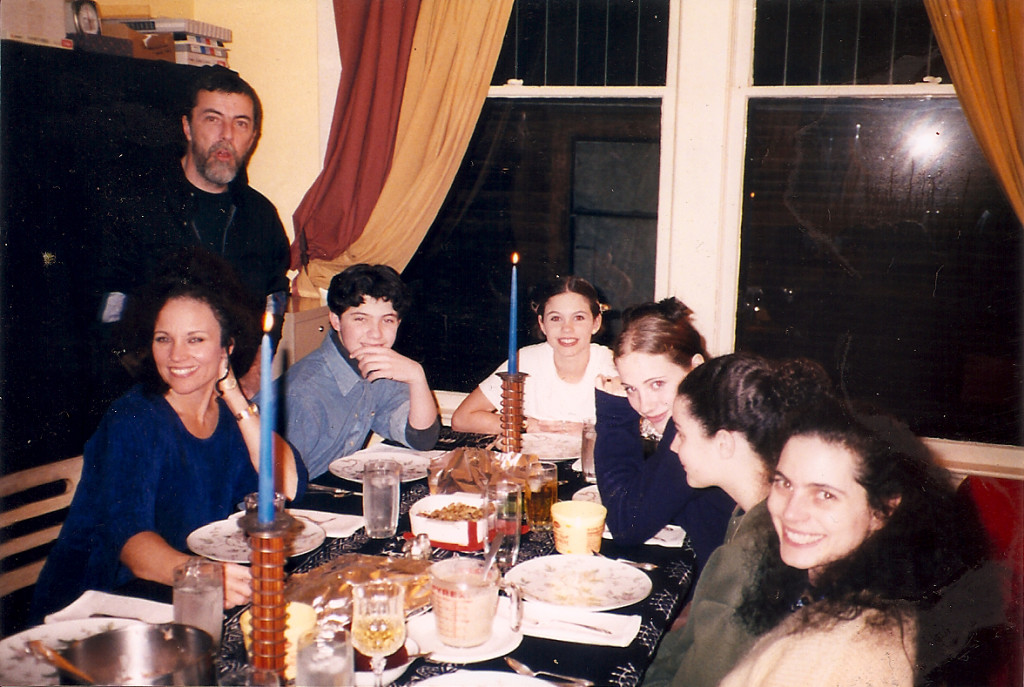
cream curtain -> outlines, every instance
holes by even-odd
[[[1024,0],[925,0],[925,5],[942,54],[952,76],[957,94],[974,135],[1005,192],[1019,220],[1024,223]]]
[[[334,261],[313,260],[295,282],[301,296],[320,297],[316,287],[326,288],[334,275],[349,265],[363,262],[388,264],[400,272],[413,256],[445,198],[471,138],[486,95],[514,0],[422,0],[413,42],[390,174],[360,237]]]

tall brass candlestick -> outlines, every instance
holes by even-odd
[[[287,606],[284,596],[285,533],[297,522],[281,509],[277,509],[272,523],[259,523],[256,510],[250,510],[241,520],[240,525],[247,534],[251,549],[252,601],[251,605],[252,625],[252,662],[254,668],[275,671],[284,681],[286,648],[285,630],[287,622]]]
[[[518,453],[522,451],[522,444],[521,437],[524,425],[523,402],[523,392],[526,373],[518,372],[514,373],[500,372],[499,376],[502,381],[502,392],[500,418],[501,430],[501,443],[503,451]]]

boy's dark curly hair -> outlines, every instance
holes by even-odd
[[[333,277],[328,288],[327,305],[332,313],[341,316],[347,309],[361,305],[366,297],[390,302],[400,319],[404,318],[412,302],[406,287],[397,271],[387,265],[373,265],[361,263],[349,267]]]
[[[162,309],[173,298],[188,298],[202,302],[210,307],[221,328],[221,346],[234,345],[229,358],[233,369],[239,377],[249,370],[260,344],[262,305],[239,282],[231,265],[218,256],[199,248],[189,248],[176,253],[163,262],[154,279],[142,290],[137,298],[130,299],[118,328],[117,335],[126,353],[122,359],[129,371],[143,386],[148,393],[159,395],[165,393],[169,386],[160,376],[152,357],[152,347],[155,324]]]
[[[823,626],[832,621],[855,618],[866,609],[876,609],[895,621],[909,608],[925,608],[935,603],[942,589],[986,559],[987,541],[974,513],[957,499],[949,473],[935,463],[927,448],[903,425],[887,416],[855,414],[839,399],[820,402],[791,417],[786,439],[799,436],[812,437],[847,449],[859,458],[856,479],[867,491],[868,506],[884,516],[885,524],[847,556],[826,566],[811,589],[806,571],[787,567],[780,558],[778,537],[773,533],[764,544],[759,566],[738,610],[741,620],[758,635],[772,629],[788,616],[802,597],[812,601],[805,616],[807,624]]]

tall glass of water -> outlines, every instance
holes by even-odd
[[[352,647],[346,630],[339,627],[322,627],[319,631],[301,640],[297,653],[296,685],[315,687],[347,687],[354,684],[354,660]]]
[[[352,620],[351,633],[353,648],[370,657],[377,687],[383,687],[383,671],[386,664],[386,657],[398,651],[405,644],[406,632],[404,606],[404,585],[387,580],[376,580],[352,586]]]
[[[224,594],[223,577],[223,567],[221,563],[199,557],[193,557],[173,570],[173,609],[175,622],[193,626],[205,631],[211,635],[215,647],[219,646],[224,618],[223,613]]]
[[[367,461],[364,468],[363,481],[363,510],[366,534],[373,538],[387,538],[396,535],[400,500],[401,467],[396,460],[380,458]]]
[[[523,489],[517,482],[501,479],[487,485],[485,507],[488,523],[488,531],[485,541],[485,552],[489,553],[493,545],[499,548],[494,557],[495,562],[503,573],[516,564],[519,552],[522,521],[522,513]]]

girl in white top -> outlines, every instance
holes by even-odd
[[[583,422],[595,420],[594,387],[597,375],[615,375],[611,349],[590,342],[602,325],[601,308],[596,291],[590,283],[579,277],[558,277],[537,291],[533,306],[538,318],[538,326],[547,341],[519,349],[518,370],[527,374],[524,384],[524,402],[525,432],[562,432],[579,435]],[[452,428],[457,431],[497,434],[500,430],[501,380],[497,373],[507,371],[507,361],[467,396],[452,416]]]

